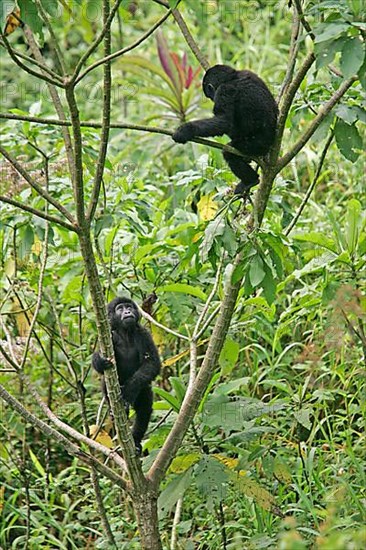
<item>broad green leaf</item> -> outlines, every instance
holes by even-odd
[[[345,23],[339,22],[335,22],[333,23],[326,23],[322,24],[314,31],[316,36],[315,37],[315,44],[329,40],[333,40],[340,37],[344,33],[348,31],[349,25]]]
[[[254,288],[258,286],[263,280],[266,274],[264,268],[263,261],[259,254],[257,254],[250,260],[250,264],[249,275],[251,284]]]
[[[341,58],[340,65],[344,78],[349,78],[356,74],[362,65],[364,61],[365,57],[365,46],[363,42],[357,37],[353,36],[348,38],[342,50],[342,54]]]
[[[222,375],[228,375],[233,369],[238,359],[239,353],[240,348],[238,343],[231,339],[227,338],[221,351],[219,359],[219,364],[222,370]]]
[[[331,251],[335,253],[337,252],[337,248],[336,244],[333,239],[330,238],[321,233],[317,232],[308,232],[310,233],[300,234],[294,235],[294,239],[300,241],[313,243],[318,245]]]
[[[43,38],[43,23],[42,19],[38,16],[38,9],[35,3],[31,0],[18,0],[18,4],[20,9],[20,13],[22,21],[29,25],[29,26],[34,33],[38,33]]]
[[[348,203],[347,208],[346,234],[347,245],[349,254],[352,255],[357,247],[359,237],[359,233],[361,218],[361,205],[359,201],[355,199],[351,199]]]
[[[178,412],[180,408],[180,404],[177,398],[167,391],[163,389],[158,387],[154,387],[154,392],[167,401],[176,412]]]
[[[164,516],[170,512],[173,508],[179,498],[183,497],[185,492],[191,483],[192,477],[192,471],[193,470],[189,469],[181,475],[176,476],[161,493],[158,500],[158,504],[159,516]]]
[[[359,158],[360,152],[363,148],[363,141],[355,125],[349,125],[342,121],[343,120],[338,120],[335,127],[335,133],[336,141],[338,148],[345,158],[346,158],[352,162],[354,162]]]
[[[297,421],[298,422],[307,429],[310,430],[312,426],[312,424],[310,420],[310,414],[312,411],[308,409],[301,409],[298,411],[294,411],[294,416]]]
[[[181,293],[191,295],[200,299],[203,301],[207,301],[207,295],[198,287],[194,287],[190,285],[183,283],[174,283],[172,284],[164,285],[158,288],[159,292],[166,292]]]

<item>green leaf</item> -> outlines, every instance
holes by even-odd
[[[180,404],[177,398],[167,391],[161,388],[155,386],[154,388],[154,392],[167,401],[168,404],[177,412],[178,412],[180,408]]]
[[[343,120],[338,120],[335,127],[335,133],[336,141],[338,148],[344,157],[353,162],[357,160],[360,154],[359,149],[361,152],[363,145],[363,141],[355,125],[349,125],[342,121]]]
[[[159,516],[164,516],[172,510],[178,499],[182,497],[189,486],[190,486],[192,478],[192,469],[190,468],[185,472],[181,475],[176,476],[168,485],[162,492],[159,497],[158,502]]]
[[[362,219],[361,218],[361,205],[359,201],[355,199],[351,199],[347,204],[346,231],[346,238],[348,250],[351,256],[356,250],[359,238],[359,231]]]
[[[310,414],[312,411],[308,409],[301,409],[298,411],[294,411],[294,415],[297,421],[298,422],[307,429],[310,430],[312,426],[312,424],[310,420]]]
[[[35,3],[31,0],[18,0],[18,4],[20,9],[21,18],[25,23],[29,25],[29,26],[33,32],[39,34],[43,39],[43,23],[42,19],[38,16],[38,9]]]
[[[227,338],[221,351],[219,359],[219,364],[222,370],[222,375],[228,375],[233,369],[238,359],[240,347],[238,343],[231,339]]]
[[[262,282],[266,274],[264,268],[263,261],[259,254],[257,254],[251,259],[250,263],[249,276],[251,285],[255,288]]]
[[[299,241],[308,242],[319,245],[320,247],[325,248],[335,253],[337,252],[336,244],[333,239],[327,237],[323,234],[318,232],[309,232],[309,233],[294,235],[294,239]]]
[[[333,40],[339,37],[344,33],[348,31],[349,25],[345,23],[337,22],[331,23],[324,23],[320,25],[315,31],[315,44],[329,40]]]
[[[365,57],[365,49],[364,45],[358,37],[349,37],[344,45],[340,62],[340,65],[344,78],[349,78],[356,74],[362,65],[364,61]]]
[[[227,491],[228,479],[229,475],[224,464],[215,459],[205,455],[196,466],[195,471],[195,481],[199,492],[203,497],[209,507],[210,507],[216,502],[224,501]]]
[[[272,271],[268,265],[264,263],[265,275],[261,285],[263,289],[264,295],[269,305],[273,303],[276,297],[277,284],[274,279]]]
[[[172,284],[164,285],[158,288],[159,292],[166,292],[181,293],[191,295],[200,299],[203,301],[207,301],[207,295],[198,287],[194,287],[190,285],[183,283],[174,283]]]

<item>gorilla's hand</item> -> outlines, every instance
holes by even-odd
[[[174,132],[174,133],[172,137],[175,142],[184,144],[185,143],[190,140],[195,136],[195,132],[194,127],[192,123],[186,123],[182,125]]]

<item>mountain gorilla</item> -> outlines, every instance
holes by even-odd
[[[235,194],[241,194],[246,192],[259,181],[257,172],[250,166],[249,161],[254,157],[266,155],[274,141],[277,123],[278,109],[276,102],[266,85],[257,75],[248,70],[238,71],[226,65],[215,65],[206,72],[202,83],[204,94],[214,101],[213,118],[193,121],[184,124],[178,128],[172,137],[177,143],[184,143],[196,137],[209,137],[227,134],[232,140],[229,144],[247,156],[246,160],[235,154],[224,151],[223,155],[233,173],[241,180],[235,190]]]
[[[133,407],[136,413],[136,417],[132,432],[137,452],[140,454],[142,449],[141,442],[148,426],[152,411],[153,398],[151,384],[160,371],[161,364],[157,349],[148,330],[141,326],[140,321],[141,316],[135,303],[130,298],[119,297],[112,300],[108,305],[108,314],[112,332],[112,338],[119,381],[121,389],[121,396],[126,405],[126,410],[129,411],[129,406]],[[92,358],[92,365],[98,373],[103,374],[105,370],[112,367],[112,363],[95,351]],[[103,376],[102,383],[102,390],[107,398],[106,384]]]

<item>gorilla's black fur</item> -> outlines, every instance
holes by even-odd
[[[258,175],[253,168],[249,165],[249,161],[254,157],[266,155],[274,141],[277,123],[278,109],[276,102],[266,85],[256,74],[247,70],[238,71],[226,65],[216,65],[208,70],[204,76],[202,85],[205,95],[214,101],[213,118],[198,120],[186,123],[179,127],[173,135],[173,139],[179,143],[185,143],[195,137],[209,137],[227,134],[231,139],[230,145],[234,147],[247,156],[247,160],[228,152],[224,152],[224,157],[233,173],[241,180],[235,191],[237,193],[242,193],[258,183]]]
[[[131,405],[136,413],[136,417],[132,432],[137,451],[141,453],[141,442],[146,431],[151,416],[153,399],[151,384],[160,371],[161,364],[157,349],[148,330],[140,325],[140,314],[136,305],[130,298],[120,297],[111,301],[108,305],[108,314],[111,326],[114,351],[122,397],[127,407]],[[98,373],[103,374],[106,369],[111,368],[112,363],[97,352],[93,354],[92,365]],[[105,382],[103,377],[102,386],[103,392],[107,396]]]

